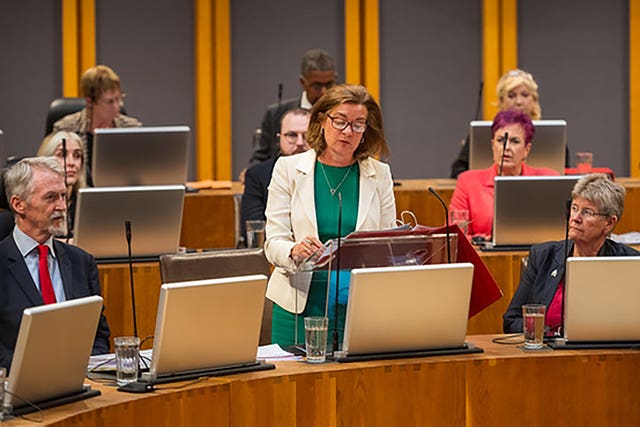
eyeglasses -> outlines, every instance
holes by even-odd
[[[332,127],[337,130],[343,131],[349,126],[351,126],[352,131],[356,133],[364,133],[367,128],[367,122],[358,122],[354,121],[350,122],[341,118],[335,118],[327,114],[327,115],[331,120]]]
[[[576,217],[579,213],[582,217],[587,218],[594,218],[597,216],[601,216],[608,217],[609,215],[604,213],[596,212],[593,210],[589,208],[579,208],[577,205],[573,204],[571,206],[571,215]]]
[[[124,106],[125,99],[126,97],[126,93],[122,93],[121,95],[113,98],[105,99],[101,99],[97,101],[98,104],[102,103],[108,106],[118,105],[120,108]]]
[[[335,85],[335,81],[333,80],[327,82],[321,83],[323,82],[308,82],[306,78],[303,77],[307,86],[315,91],[320,91],[323,89],[329,89]]]
[[[283,137],[286,142],[293,145],[297,143],[298,142],[298,138],[301,138],[303,142],[306,142],[305,132],[296,132],[290,131],[283,134],[278,133],[277,136],[279,137]]]

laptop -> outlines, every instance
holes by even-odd
[[[442,264],[353,269],[351,275],[342,350],[334,354],[336,360],[341,362],[432,355],[478,352],[483,350],[465,345],[474,266],[470,263]]]
[[[493,229],[491,242],[481,249],[486,250],[526,250],[533,244],[554,240],[563,240],[565,235],[567,216],[567,201],[571,199],[571,191],[580,176],[518,176],[516,177],[496,177],[494,191]]]
[[[566,345],[583,344],[587,346],[600,344],[625,345],[633,345],[640,348],[640,286],[638,286],[638,278],[640,274],[640,256],[631,257],[568,257],[565,290],[564,315],[564,336]]]
[[[134,260],[156,260],[161,254],[176,253],[179,246],[185,190],[183,184],[170,186],[153,186],[82,188],[78,191],[75,217],[74,236],[75,244],[90,253],[98,260],[104,262],[112,261],[121,262],[129,257],[125,231],[125,221],[131,221],[131,253]]]
[[[20,415],[38,410],[28,403],[30,402],[43,409],[101,394],[98,390],[93,390],[83,385],[87,367],[103,305],[103,299],[98,295],[59,303],[28,308],[24,310],[12,361],[4,399],[5,415]]]
[[[564,175],[566,163],[566,120],[533,120],[535,134],[532,142],[533,147],[526,161],[527,165],[534,167],[546,167],[556,170],[559,174]],[[493,156],[491,148],[491,121],[470,121],[470,152],[469,163],[470,169],[485,169],[493,164]]]
[[[256,360],[266,290],[267,278],[264,274],[163,284],[161,288],[151,361],[149,371],[142,374],[142,382],[162,383],[197,378],[202,376],[223,375],[257,370],[274,369],[273,365]]]
[[[185,184],[187,178],[188,156],[187,158],[190,129],[188,126],[168,126],[166,127],[141,127],[96,129],[93,144],[92,174],[93,182],[96,187],[113,186],[159,185]]]

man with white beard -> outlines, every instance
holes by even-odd
[[[15,226],[12,233],[0,242],[0,367],[10,368],[23,310],[30,307],[101,294],[97,267],[93,257],[81,249],[58,241],[53,237],[64,234],[66,222],[66,190],[63,171],[56,159],[52,157],[24,158],[5,172],[5,193],[15,220]],[[92,354],[109,353],[109,329],[105,316],[101,315],[94,342]],[[43,363],[47,356],[43,354]]]

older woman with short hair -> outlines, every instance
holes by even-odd
[[[489,237],[492,233],[494,189],[494,177],[499,176],[525,176],[558,175],[557,171],[547,168],[536,168],[528,166],[525,161],[532,148],[532,142],[535,130],[531,120],[526,114],[512,111],[502,111],[495,116],[492,126],[492,136],[491,145],[494,163],[488,169],[471,170],[464,172],[459,176],[450,206],[450,210],[469,210],[469,235]],[[504,139],[508,133],[508,142]]]
[[[364,87],[355,85],[339,85],[331,88],[312,107],[307,135],[307,141],[311,149],[304,153],[279,158],[275,166],[270,184],[266,212],[267,217],[265,252],[268,259],[276,267],[269,281],[267,297],[274,302],[272,340],[283,345],[304,342],[303,316],[324,315],[327,290],[327,273],[294,274],[300,264],[322,246],[322,242],[360,230],[376,230],[394,227],[396,214],[392,180],[389,166],[373,157],[385,158],[388,154],[383,128],[382,113],[378,104]],[[331,329],[335,311],[338,310],[338,330],[342,333],[348,289],[348,273],[343,281],[341,275],[338,307],[333,306],[334,298],[330,298],[329,315]],[[341,211],[341,229],[337,230]]]
[[[625,245],[607,239],[622,216],[625,194],[625,188],[611,181],[605,174],[591,174],[583,176],[576,184],[572,192],[571,214],[569,222],[567,255],[572,257],[599,256],[623,256],[640,255],[638,251]],[[503,318],[503,328],[505,332],[522,332],[523,325],[521,308],[523,304],[535,303],[544,304],[547,308],[545,324],[551,332],[557,332],[561,323],[561,314],[565,275],[565,241],[555,241],[532,246],[529,254],[527,266],[522,276],[518,287]]]

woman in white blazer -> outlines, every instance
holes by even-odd
[[[342,204],[342,223],[340,235],[344,236],[356,230],[376,230],[394,227],[396,214],[392,180],[389,166],[372,157],[386,158],[389,154],[384,135],[381,108],[364,87],[355,85],[338,85],[330,89],[313,106],[306,139],[311,149],[304,153],[279,158],[275,166],[270,184],[266,212],[267,220],[265,250],[267,259],[276,267],[268,283],[267,297],[274,302],[272,333],[273,342],[286,345],[304,341],[303,317],[315,315],[324,315],[328,281],[326,273],[295,274],[299,264],[321,247],[323,242],[338,236],[338,222],[340,199]],[[338,330],[342,336],[348,286],[348,271],[340,276],[340,289],[338,303]],[[329,299],[329,329],[333,328],[335,297]],[[335,286],[335,275],[331,281],[331,286]]]

